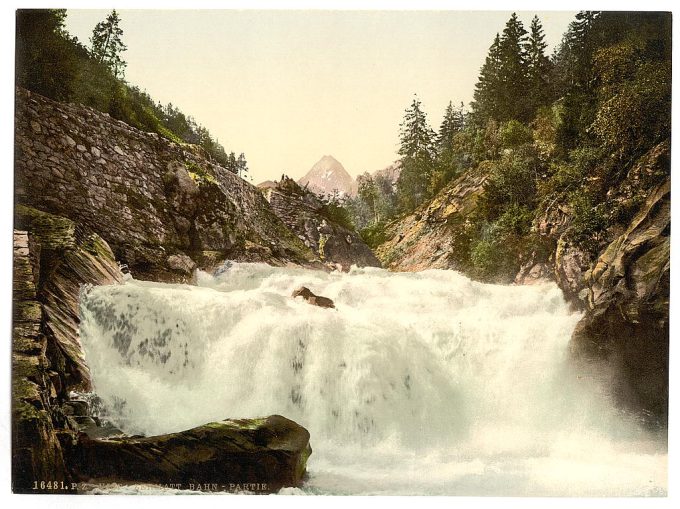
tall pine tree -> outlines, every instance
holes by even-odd
[[[398,197],[403,210],[409,211],[414,209],[426,198],[429,181],[434,167],[435,157],[434,143],[435,134],[428,124],[426,115],[422,108],[420,100],[415,96],[410,107],[406,110],[403,122],[400,125],[400,147],[398,152],[401,157],[401,171],[397,186]]]
[[[127,47],[122,41],[123,30],[119,26],[120,18],[114,8],[104,21],[98,23],[95,27],[91,36],[92,54],[98,61],[107,65],[115,77],[123,78],[125,68],[127,64],[121,57],[122,52],[126,51]]]
[[[500,64],[499,71],[499,108],[497,120],[504,121],[514,119],[522,121],[530,121],[527,93],[528,77],[528,61],[526,49],[527,45],[527,32],[514,12],[507,23],[500,40],[499,51]]]
[[[451,101],[449,102],[437,135],[436,142],[436,162],[431,176],[428,190],[430,195],[434,195],[438,191],[457,174],[460,169],[456,163],[455,144],[455,136],[462,131],[465,125],[465,113],[462,101],[458,107],[454,107]]]
[[[490,48],[484,64],[481,69],[477,84],[475,85],[474,98],[472,105],[473,111],[473,119],[477,125],[482,126],[490,119],[497,118],[499,113],[499,106],[498,102],[500,82],[499,72],[500,68],[500,35],[497,33],[493,43]]]
[[[529,39],[527,46],[527,70],[529,106],[529,113],[532,118],[535,114],[536,110],[540,107],[550,103],[553,98],[550,86],[550,75],[552,67],[550,60],[545,54],[547,46],[541,23],[538,16],[534,16],[531,23]]]
[[[464,107],[462,102],[458,107],[454,108],[450,101],[445,111],[444,117],[440,126],[436,141],[438,154],[441,155],[452,151],[453,145],[453,137],[464,128]]]

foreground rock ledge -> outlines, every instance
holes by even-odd
[[[266,418],[256,419],[226,420],[211,423],[182,432],[150,437],[133,437],[92,439],[81,433],[77,445],[71,448],[69,462],[77,479],[82,482],[148,483],[164,485],[181,484],[183,489],[191,489],[190,485],[211,485],[211,490],[233,491],[235,486],[250,485],[251,491],[274,492],[283,487],[300,486],[305,471],[307,459],[311,453],[308,430],[278,414]]]

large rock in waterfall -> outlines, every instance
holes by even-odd
[[[120,483],[182,484],[181,489],[204,489],[224,491],[237,491],[274,492],[283,487],[299,487],[305,472],[307,459],[311,453],[308,430],[278,414],[266,418],[229,420],[214,422],[182,432],[150,437],[123,437],[103,439],[92,439],[82,433],[77,444],[67,450],[67,458],[77,480],[92,482],[114,480]]]

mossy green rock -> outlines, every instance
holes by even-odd
[[[292,487],[301,485],[310,451],[308,430],[277,414],[266,418],[227,420],[211,423],[181,432],[158,436],[93,439],[81,434],[78,444],[68,452],[68,461],[79,480],[94,483],[100,482],[170,484],[182,484],[183,489],[190,489],[190,485],[213,485],[219,490],[229,491],[246,486],[257,492],[274,492],[283,487]]]
[[[68,478],[60,444],[56,436],[51,416],[50,383],[46,370],[49,362],[46,356],[46,337],[41,333],[42,310],[38,301],[34,282],[33,265],[30,260],[29,237],[27,231],[14,231],[13,298],[12,379],[12,488],[15,493],[33,492],[33,481],[48,480],[64,481]]]
[[[64,378],[63,388],[86,390],[90,388],[90,377],[78,336],[79,316],[79,295],[81,286],[86,284],[99,285],[120,283],[123,276],[112,252],[107,243],[98,235],[69,219],[30,207],[19,205],[15,211],[15,227],[27,230],[32,252],[25,262],[18,260],[18,270],[23,271],[20,279],[28,281],[17,286],[19,292],[35,291],[42,304],[15,301],[15,325],[25,323],[20,317],[30,315],[37,319],[41,314],[43,329],[47,334],[51,357]],[[30,278],[26,277],[26,264],[31,256],[35,271]],[[37,289],[30,284],[37,279]]]

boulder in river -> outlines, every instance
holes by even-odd
[[[69,452],[69,462],[79,480],[85,482],[147,483],[166,485],[181,485],[182,489],[203,489],[207,485],[210,491],[237,491],[274,492],[283,487],[295,487],[300,485],[306,468],[306,462],[312,451],[309,442],[310,435],[306,429],[294,422],[279,415],[273,415],[265,418],[229,420],[214,422],[182,432],[150,437],[120,437],[100,439],[81,434],[78,443]]]
[[[334,303],[331,299],[321,296],[317,296],[306,287],[302,286],[293,292],[292,297],[295,298],[301,296],[310,304],[325,308],[335,308]]]

